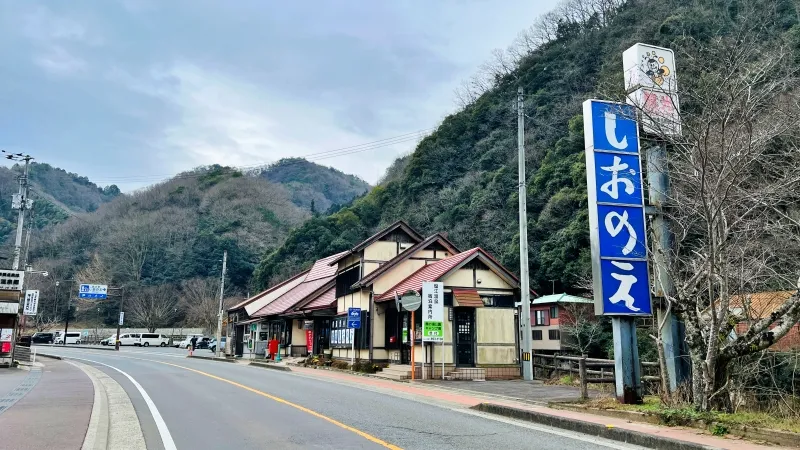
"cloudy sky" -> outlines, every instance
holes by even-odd
[[[554,7],[556,0],[414,0],[280,1],[259,0],[217,1],[104,0],[86,1],[38,1],[0,0],[0,149],[30,153],[38,160],[87,176],[100,185],[115,183],[125,190],[138,188],[200,165],[213,164],[252,166],[272,162],[284,157],[312,155],[309,159],[357,175],[374,184],[395,157],[412,150],[421,130],[429,130],[455,109],[453,91],[460,81],[472,75],[494,48],[505,47],[539,15]],[[333,157],[324,152],[397,137],[371,146],[350,148],[370,150]]]

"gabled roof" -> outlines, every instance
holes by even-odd
[[[348,253],[348,251],[344,251],[321,259],[316,261],[310,270],[305,281],[310,281],[322,278],[336,276],[337,268],[330,265],[330,262]]]
[[[550,304],[561,303],[580,303],[593,304],[595,300],[587,298],[569,295],[564,293],[560,294],[556,294],[543,296],[532,300],[532,305]]]
[[[308,271],[295,275],[290,278],[279,283],[261,292],[234,305],[227,310],[232,311],[246,306],[274,291],[291,282],[301,275],[305,275]]]
[[[768,316],[783,305],[790,297],[798,292],[798,290],[791,290],[787,291],[776,291],[737,295],[732,296],[729,303],[729,310],[737,316],[752,319],[760,319]]]
[[[309,271],[308,270],[302,272],[275,286],[255,296],[253,300],[244,306],[245,312],[251,316],[256,312],[265,306],[278,298],[286,292],[292,289],[302,282]]]
[[[424,249],[433,243],[438,242],[448,250],[451,254],[457,254],[461,251],[441,233],[437,233],[430,236],[399,254],[392,259],[382,265],[377,269],[362,278],[351,287],[355,288],[363,286],[367,286],[383,274],[392,268],[411,257],[417,252]]]
[[[423,241],[423,236],[418,233],[417,231],[412,228],[403,220],[399,220],[385,228],[358,244],[350,250],[339,255],[339,257],[329,262],[330,265],[337,263],[342,259],[354,253],[357,253],[388,234],[398,229],[400,229],[407,233],[411,238],[418,242]]]
[[[402,294],[410,290],[415,290],[420,291],[422,282],[435,281],[464,263],[472,256],[479,252],[479,248],[472,249],[444,259],[425,266],[421,268],[380,295],[374,300],[387,300],[393,298],[395,292]]]
[[[323,309],[336,306],[335,286],[331,286],[328,290],[326,290],[305,305],[299,304],[294,307],[293,310],[298,311],[309,311]]]
[[[253,314],[252,317],[263,317],[283,314],[301,301],[327,285],[334,277],[327,277],[325,278],[319,278],[315,280],[305,281],[282,295]]]
[[[393,298],[395,292],[401,294],[411,290],[421,291],[422,282],[439,280],[454,271],[457,270],[476,258],[491,268],[496,273],[507,280],[513,287],[519,287],[519,281],[514,275],[493,258],[481,248],[477,247],[439,261],[438,261],[421,268],[374,299],[377,301],[386,301]],[[535,295],[535,291],[530,291]]]

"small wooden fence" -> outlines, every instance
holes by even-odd
[[[595,383],[600,384],[604,383],[615,384],[614,360],[541,354],[533,354],[533,365],[535,378],[550,378],[564,374],[577,373],[580,379],[581,399],[588,399],[588,383]],[[655,362],[641,362],[642,381],[652,382],[660,380],[659,371],[659,364]]]

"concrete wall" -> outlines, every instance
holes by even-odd
[[[511,287],[505,280],[493,272],[489,270],[479,270],[474,271],[476,272],[476,278],[482,281],[475,286],[481,288],[510,289]]]
[[[476,327],[477,347],[476,364],[514,364],[517,360],[517,351],[515,339],[515,332],[514,309],[508,308],[476,308]]]
[[[376,310],[374,314],[371,314],[371,318],[374,322],[373,347],[384,347],[386,339],[385,337],[386,315],[386,310],[390,304],[387,303],[379,303],[375,304]],[[375,359],[386,359],[384,358],[378,358],[376,354]]]
[[[291,344],[294,346],[306,346],[306,330],[302,329],[303,319],[293,319],[291,322]],[[300,324],[300,328],[298,330],[298,324]]]
[[[378,269],[381,265],[379,263],[369,262],[364,262],[362,268],[362,277],[367,275]]]
[[[514,289],[504,279],[489,270],[475,270],[467,268],[462,268],[446,277],[443,281],[446,287],[456,287],[486,289]],[[480,279],[482,283],[476,283],[476,279]]]

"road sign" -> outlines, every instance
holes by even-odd
[[[361,325],[361,308],[352,307],[348,309],[347,328],[360,329]]]
[[[21,291],[24,283],[25,271],[4,270],[0,270],[0,290],[15,291]]]
[[[24,302],[23,313],[24,315],[33,316],[37,314],[38,310],[39,290],[26,290]]]
[[[634,106],[596,100],[588,100],[583,103],[590,233],[595,307],[596,314],[613,315],[651,315],[646,233],[638,129]]]
[[[88,337],[89,333],[87,330],[84,330],[82,333],[82,334],[84,337]]]
[[[123,325],[124,321],[124,312],[120,312],[119,315],[119,321],[118,323],[120,326]]]
[[[419,293],[415,291],[409,291],[403,295],[400,299],[400,303],[403,309],[407,311],[415,311],[421,307],[422,299]]]
[[[422,296],[424,305],[423,309],[422,326],[422,342],[443,342],[444,338],[444,299],[443,295],[444,287],[442,282],[422,282]]]
[[[100,299],[107,299],[107,285],[93,284],[81,284],[79,287],[79,298]]]

